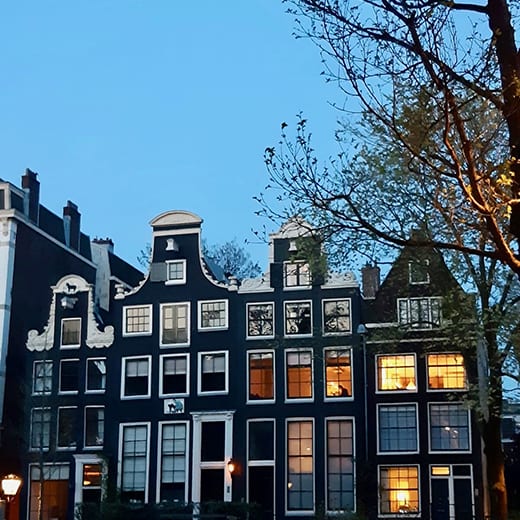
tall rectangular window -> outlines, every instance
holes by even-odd
[[[248,339],[259,338],[270,338],[274,337],[274,303],[251,303],[247,305],[247,335]]]
[[[326,421],[327,479],[327,511],[353,511],[355,506],[354,493],[354,464],[353,441],[353,421],[349,419],[330,419]]]
[[[227,352],[201,352],[199,355],[199,393],[227,393],[228,389],[228,380],[227,367],[228,363],[227,358]]]
[[[400,391],[417,392],[415,361],[415,354],[399,354],[397,355],[383,355],[377,356],[377,387],[378,391]]]
[[[248,370],[249,392],[248,400],[253,401],[274,400],[274,355],[273,351],[254,351],[248,353]]]
[[[86,392],[104,392],[106,387],[106,358],[91,358],[86,360]]]
[[[418,446],[417,406],[413,404],[408,405],[378,405],[378,425],[379,429],[378,442],[378,448],[379,452],[418,452]]]
[[[53,361],[34,361],[33,366],[33,387],[32,392],[36,395],[49,395],[52,390]]]
[[[351,349],[341,348],[336,349],[324,349],[326,393],[326,398],[335,398],[348,397],[352,396],[351,352]]]
[[[285,336],[308,335],[312,335],[312,324],[311,301],[300,301],[298,302],[285,302],[284,306],[285,314]]]
[[[61,346],[69,348],[76,347],[80,347],[81,322],[81,318],[67,318],[61,320]]]
[[[412,328],[421,329],[426,329],[437,328],[441,326],[441,298],[437,297],[424,297],[418,298],[398,299],[398,320],[400,325],[407,325]]]
[[[85,447],[91,448],[103,446],[104,440],[104,406],[87,406],[85,409]]]
[[[165,304],[161,305],[161,345],[189,344],[189,303],[173,303],[171,304]]]
[[[28,492],[29,494],[29,520],[65,519],[67,515],[69,491],[69,479],[70,475],[69,464],[63,464],[39,463],[29,465],[30,479]]]
[[[51,412],[51,408],[33,408],[31,411],[31,427],[30,448],[33,450],[40,450],[45,451],[49,449],[50,445]]]
[[[292,262],[284,262],[284,287],[308,287],[311,283],[311,276],[309,264],[303,261],[296,261]]]
[[[150,397],[150,356],[146,356],[142,357],[122,358],[122,370],[121,393],[121,397]]]
[[[188,368],[189,358],[187,354],[180,354],[178,355],[161,356],[161,364],[160,395],[188,395]]]
[[[312,375],[313,367],[311,350],[300,350],[296,351],[286,351],[286,399],[313,399],[313,386]]]
[[[350,299],[338,299],[334,300],[323,300],[322,304],[323,306],[323,332],[326,334],[343,334],[351,332],[350,301]]]
[[[430,431],[430,447],[431,451],[470,451],[470,438],[469,411],[462,403],[436,404],[429,403],[429,409]]]
[[[228,328],[228,300],[216,300],[214,301],[203,301],[199,302],[199,330],[220,330]]]
[[[57,448],[68,449],[76,447],[77,427],[77,407],[60,407],[58,410]]]
[[[120,468],[119,481],[121,492],[121,498],[125,501],[147,502],[149,443],[149,424],[122,424],[120,427]]]
[[[177,501],[183,503],[187,501],[187,491],[186,487],[187,479],[187,424],[183,422],[177,423],[162,423],[160,426],[160,490],[160,500]]]
[[[151,324],[152,322],[152,305],[142,305],[138,306],[123,307],[123,315],[124,335],[140,335],[151,334],[152,330]]]
[[[286,503],[288,511],[314,511],[314,482],[313,478],[314,470],[314,455],[313,424],[312,420],[305,420],[301,421],[287,421],[287,499]]]
[[[65,359],[60,361],[60,372],[59,391],[62,393],[77,393],[79,389],[79,359]]]
[[[428,385],[428,390],[464,390],[466,387],[466,379],[463,356],[459,353],[440,353],[436,354],[427,354]]]
[[[379,487],[380,493],[379,514],[415,514],[419,513],[419,478],[417,466],[394,466],[384,467],[379,467]]]

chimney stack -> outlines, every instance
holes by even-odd
[[[380,284],[380,268],[376,264],[372,265],[367,263],[362,269],[362,289],[364,297],[368,299],[374,299],[379,288]]]
[[[69,200],[63,210],[63,220],[65,240],[66,245],[72,249],[79,251],[80,237],[80,214],[77,205]]]
[[[37,173],[32,171],[28,167],[22,177],[22,187],[25,193],[24,204],[24,212],[32,222],[38,223],[39,215],[39,198],[40,184],[37,178]]]

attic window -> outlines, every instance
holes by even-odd
[[[409,262],[409,284],[430,284],[429,269],[429,260],[427,259],[425,260],[417,260]]]
[[[311,277],[309,264],[303,261],[297,261],[293,262],[284,262],[284,287],[309,287],[311,284]]]
[[[166,264],[167,267],[166,274],[167,275],[166,284],[170,285],[175,284],[182,284],[186,283],[186,260],[177,260],[173,261],[167,261]]]

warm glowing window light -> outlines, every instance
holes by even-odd
[[[378,390],[387,391],[416,391],[415,358],[413,354],[407,355],[388,355],[377,357],[378,377]]]

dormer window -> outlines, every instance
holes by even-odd
[[[176,260],[174,261],[166,261],[166,285],[181,284],[186,284],[186,260]]]
[[[426,329],[439,328],[441,325],[441,298],[437,297],[425,297],[419,298],[398,299],[398,320],[400,325],[406,325],[415,329]]]
[[[409,262],[409,283],[413,285],[426,284],[430,284],[429,267],[429,259],[423,260],[415,260]]]
[[[80,346],[81,318],[69,318],[61,320],[61,346],[65,348],[75,348]]]
[[[309,264],[303,261],[296,261],[292,262],[284,262],[284,287],[309,287],[311,284],[311,276]]]

